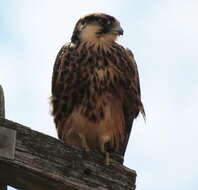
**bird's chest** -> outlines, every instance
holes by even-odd
[[[94,71],[93,74],[93,78],[94,76],[95,75],[98,81],[102,81],[106,79],[106,78],[110,78],[108,76],[110,70],[112,71],[113,69],[109,67],[108,68],[105,64],[105,61],[103,60],[98,60],[95,65]]]
[[[111,62],[105,59],[101,59],[100,61],[100,59],[96,61],[94,65],[94,69],[93,69],[91,74],[93,81],[94,82],[98,82],[101,86],[104,83],[108,84],[117,74],[118,76],[118,71],[114,64]]]
[[[110,54],[105,53],[101,54],[99,52],[94,54],[94,53],[87,52],[87,56],[82,57],[84,58],[79,61],[81,62],[75,62],[79,65],[77,67],[79,71],[77,74],[78,82],[79,80],[81,87],[84,83],[85,85],[84,86],[85,94],[91,95],[96,94],[100,95],[106,92],[110,92],[114,93],[118,88],[119,90],[121,82],[124,78],[124,76],[123,67],[121,66],[123,61],[120,56],[114,53],[115,54],[109,53]]]

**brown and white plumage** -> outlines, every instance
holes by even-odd
[[[137,117],[140,111],[144,114],[144,109],[141,100],[139,79],[137,66],[132,53],[129,49],[126,49],[116,42],[117,35],[123,35],[123,31],[119,23],[114,17],[102,13],[96,14],[86,15],[77,22],[70,42],[62,47],[57,56],[54,66],[52,82],[52,96],[51,101],[53,109],[53,115],[59,138],[68,143],[77,146],[83,146],[87,151],[90,148],[98,148],[103,152],[109,151],[124,154],[131,130],[133,120]]]

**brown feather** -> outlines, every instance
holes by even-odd
[[[137,66],[131,51],[114,42],[116,38],[115,34],[109,33],[100,37],[94,35],[100,27],[94,22],[80,32],[79,21],[76,25],[72,39],[75,43],[72,42],[63,46],[57,56],[54,66],[52,81],[52,96],[51,101],[53,109],[52,113],[57,129],[59,138],[70,144],[78,146],[81,146],[79,134],[84,134],[90,147],[96,148],[100,146],[101,142],[108,144],[112,151],[124,154],[132,126],[133,119],[135,119],[140,112],[145,116],[144,108],[141,99],[140,87]]]

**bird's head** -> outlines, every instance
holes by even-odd
[[[117,20],[113,17],[109,15],[101,13],[93,13],[95,14],[90,14],[83,17],[79,19],[75,26],[71,40],[73,43],[80,42],[89,42],[92,44],[111,43],[115,41],[119,35],[123,35],[123,30],[120,25],[119,21]]]

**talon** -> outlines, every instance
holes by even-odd
[[[105,163],[108,167],[110,164],[110,156],[109,152],[105,152],[105,158],[106,156],[105,161]]]
[[[79,134],[79,136],[81,140],[82,146],[85,150],[87,152],[91,151],[90,150],[89,145],[88,147],[87,141],[84,135],[83,134]]]
[[[105,154],[105,163],[108,167],[110,164],[110,159],[111,161],[110,157],[110,153],[106,151],[104,146],[104,142],[103,141],[100,145],[100,151]]]
[[[87,145],[87,147],[85,147],[85,151],[88,152],[90,151],[90,149]]]

